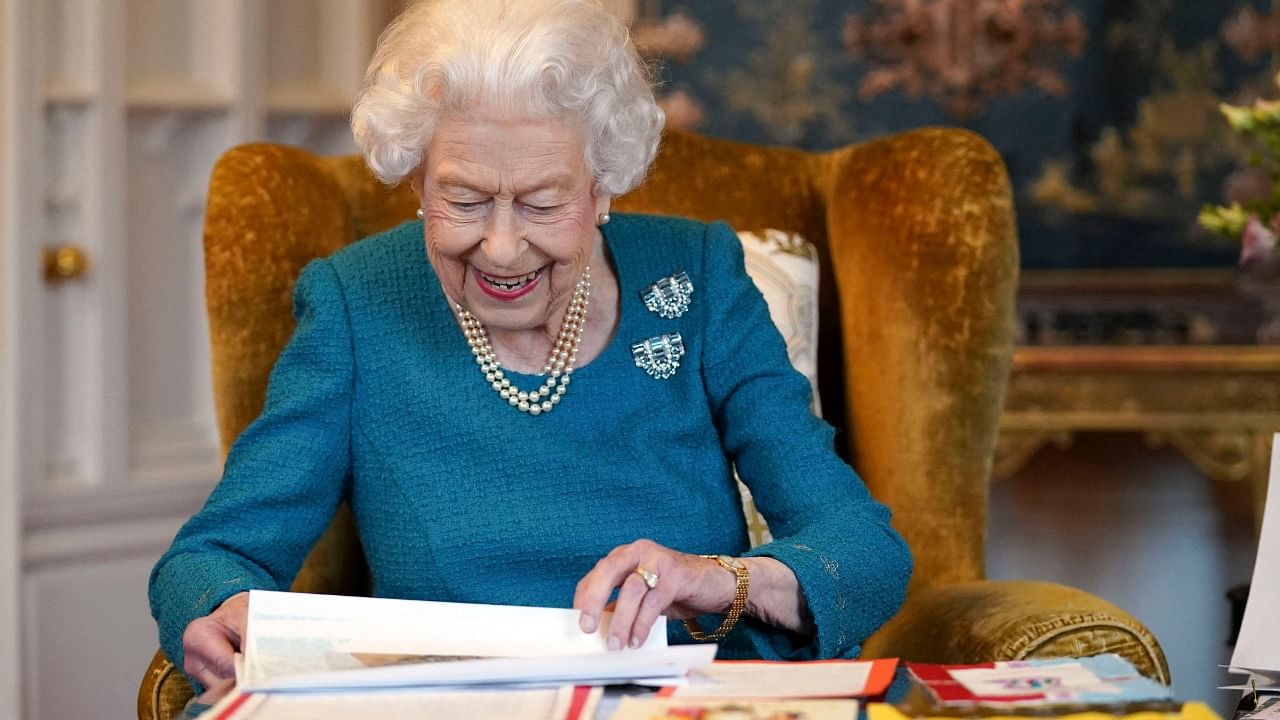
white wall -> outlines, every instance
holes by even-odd
[[[16,229],[15,213],[17,184],[12,173],[0,173],[0,717],[18,717],[21,705],[20,695],[21,679],[19,619],[20,543],[20,495],[16,462],[15,439],[18,415],[14,397],[17,384],[13,369],[15,362],[15,334],[12,329],[15,315],[15,284],[9,280],[13,270]],[[11,106],[17,80],[17,73],[13,55],[16,48],[10,37],[18,5],[12,0],[0,2],[0,168],[16,164],[17,123]]]

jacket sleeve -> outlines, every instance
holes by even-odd
[[[747,653],[769,658],[800,659],[855,657],[864,639],[895,614],[903,600],[913,564],[906,544],[890,524],[890,510],[872,498],[863,482],[832,450],[834,430],[810,411],[810,384],[790,363],[784,341],[771,320],[766,303],[745,270],[741,244],[727,224],[708,225],[704,248],[707,317],[702,366],[712,411],[723,446],[767,522],[775,540],[749,551],[746,556],[769,556],[782,562],[794,572],[817,629],[814,637],[800,637],[749,619],[746,627]]]
[[[238,438],[230,451],[221,480],[204,505],[183,527],[151,573],[149,592],[150,608],[158,624],[162,649],[179,668],[183,667],[182,633],[190,622],[211,612],[228,597],[248,589],[287,589],[316,539],[324,530],[348,489],[350,460],[350,410],[353,378],[351,333],[339,278],[327,260],[316,260],[304,268],[293,293],[297,328],[272,369],[264,411]]]

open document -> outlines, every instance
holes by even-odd
[[[644,678],[682,677],[692,668],[708,665],[714,657],[715,645],[667,647],[665,617],[656,622],[645,645],[633,651],[607,652],[605,642],[610,617],[607,613],[596,633],[584,634],[578,626],[578,611],[564,609],[466,604],[252,591],[237,685],[241,692],[264,691],[274,692],[489,685],[521,685],[596,684]]]
[[[667,647],[665,618],[658,618],[644,647],[632,650],[608,652],[605,639],[612,616],[606,613],[596,634],[584,634],[579,627],[577,610],[466,604],[251,591],[243,653],[237,660],[237,688],[201,716],[201,720],[310,720],[400,717],[429,717],[440,720],[500,717],[518,720],[580,720],[594,716],[603,684],[639,681],[681,683],[690,670],[711,664],[716,645]]]

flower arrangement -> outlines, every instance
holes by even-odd
[[[1200,212],[1198,221],[1201,226],[1215,233],[1241,242],[1240,266],[1271,270],[1280,262],[1280,256],[1275,251],[1280,231],[1280,101],[1259,99],[1247,106],[1223,104],[1219,107],[1232,129],[1255,148],[1249,158],[1251,169],[1238,175],[1250,177],[1251,182],[1241,184],[1252,186],[1236,194],[1230,205],[1206,205]],[[1280,86],[1280,74],[1275,79]]]

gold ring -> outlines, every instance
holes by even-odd
[[[644,568],[637,566],[634,571],[642,577],[647,587],[651,590],[656,589],[659,578],[658,574],[652,572]]]

